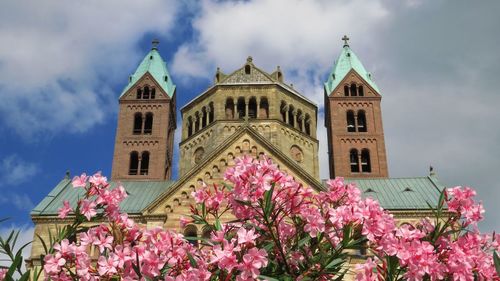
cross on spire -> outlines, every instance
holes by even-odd
[[[154,39],[152,42],[152,48],[153,50],[157,50],[158,48],[159,41],[158,39]]]
[[[342,38],[342,39],[344,42],[344,47],[349,46],[348,44],[348,40],[351,38],[347,37],[347,35],[344,35]]]

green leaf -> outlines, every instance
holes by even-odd
[[[234,190],[232,189],[234,188],[230,185],[226,183],[222,182],[222,185],[230,191]]]
[[[190,253],[187,253],[191,266],[197,268],[197,263],[196,261]]]
[[[496,251],[495,250],[493,258],[496,270],[498,276],[500,276],[500,258]]]
[[[20,266],[22,262],[22,256],[16,256],[8,270],[6,274],[6,277],[8,277],[12,278],[12,276],[16,270],[18,266]]]
[[[324,268],[329,269],[335,266],[343,263],[344,261],[344,260],[340,258],[337,258],[335,259],[328,264],[328,265]]]
[[[305,245],[305,244],[310,242],[311,238],[308,234],[306,237],[302,239],[298,242],[298,246],[301,247]]]
[[[38,234],[36,234],[36,235],[41,242],[44,249],[45,254],[48,254],[48,249],[46,244],[42,237]]]
[[[265,204],[264,205],[264,215],[268,218],[273,209],[274,205],[272,201],[272,197],[274,189],[274,184],[272,184],[271,189],[265,192],[264,195]]]
[[[21,276],[18,280],[19,281],[28,281],[30,276],[30,271],[28,271],[23,274]]]
[[[220,231],[222,230],[222,226],[220,221],[219,218],[217,218],[214,226],[216,231]]]
[[[259,275],[258,278],[261,280],[277,281],[281,281],[278,279],[277,279],[263,275]]]

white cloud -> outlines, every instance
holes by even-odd
[[[225,1],[221,2],[206,0],[201,2],[199,16],[192,22],[197,36],[193,42],[188,42],[180,47],[173,61],[172,68],[176,73],[194,76],[212,77],[214,65],[221,66],[223,71],[230,71],[243,64],[246,57],[252,55],[256,64],[266,69],[274,69],[277,63],[286,71],[299,70],[322,73],[330,67],[341,44],[340,38],[345,33],[358,38],[367,34],[388,17],[387,9],[378,1],[310,1],[288,0]]]
[[[172,26],[177,12],[177,2],[156,0],[140,1],[87,1],[83,2],[63,1],[9,0],[3,2],[0,11],[0,71],[0,115],[4,123],[26,138],[49,135],[61,131],[75,133],[87,131],[95,125],[103,122],[109,112],[113,113],[116,109],[115,103],[117,94],[110,87],[118,82],[125,84],[126,80],[133,63],[141,56],[135,48],[138,41],[148,32],[166,36]]]
[[[18,185],[30,180],[34,176],[39,172],[39,168],[37,164],[28,162],[22,159],[16,154],[13,154],[2,159],[0,165],[0,186],[5,185]]]

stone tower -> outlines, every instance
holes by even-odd
[[[243,139],[241,143],[234,146],[234,150],[218,156],[221,162],[214,166],[214,174],[222,175],[223,167],[234,164],[233,159],[244,154],[250,154],[256,157],[261,153],[270,154],[278,154],[291,164],[315,179],[319,179],[318,154],[318,142],[316,135],[317,106],[284,82],[284,75],[278,66],[273,73],[268,73],[256,67],[251,57],[248,57],[246,63],[240,68],[228,75],[222,73],[218,68],[212,86],[181,109],[183,122],[182,131],[182,140],[180,144],[180,173],[181,177],[200,164],[213,153],[222,153],[217,150],[227,146],[226,142],[246,128],[259,135],[266,140],[266,145],[260,144],[250,136]],[[266,148],[273,152],[265,152]],[[289,167],[282,167],[290,171]]]
[[[157,49],[158,41],[153,41],[153,46],[151,50],[144,58],[133,75],[129,76],[129,81],[119,99],[119,111],[114,154],[112,166],[112,180],[170,180],[172,172],[172,163],[174,132],[176,125],[176,105],[175,88],[166,66]]]
[[[325,125],[327,129],[330,177],[339,176],[353,178],[384,178],[388,177],[387,161],[381,112],[381,97],[380,92],[370,73],[366,71],[361,62],[348,45],[348,39],[345,35],[343,48],[337,60],[334,64],[330,76],[324,85],[325,99]]]

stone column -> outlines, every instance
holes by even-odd
[[[260,107],[261,97],[258,97],[256,100],[257,105],[256,118],[259,119],[260,117]]]
[[[233,100],[233,119],[238,119],[237,104],[237,100],[235,103]]]
[[[291,113],[293,114],[294,124],[294,128],[297,129],[298,129],[298,120],[297,115],[297,111],[296,109]]]
[[[358,130],[358,117],[357,113],[354,113],[354,124],[355,132],[359,131]]]
[[[248,120],[249,118],[249,98],[245,98],[245,120]]]
[[[285,123],[288,124],[289,124],[289,117],[288,108],[289,110],[288,106],[285,106],[283,109],[285,113]]]

